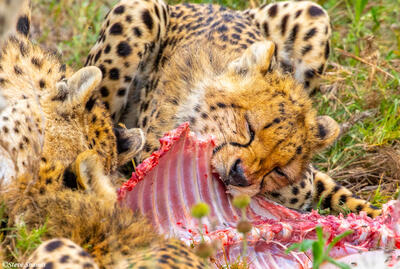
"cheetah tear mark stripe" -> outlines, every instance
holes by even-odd
[[[237,147],[242,147],[246,148],[249,147],[254,140],[255,136],[255,132],[250,123],[247,115],[245,115],[245,118],[247,123],[249,136],[250,136],[249,140],[246,144],[242,144],[235,142],[229,142],[229,145]],[[214,155],[227,145],[227,143],[222,143],[222,144],[215,147],[214,148],[212,152],[212,155]]]
[[[211,215],[203,223],[206,227],[204,236],[206,241],[219,240],[224,247],[228,261],[234,262],[241,252],[241,245],[242,236],[236,230],[235,226],[240,215],[238,211],[234,209],[222,183],[211,171],[209,161],[215,144],[212,139],[199,140],[189,130],[189,125],[186,123],[168,133],[160,141],[162,147],[137,167],[136,172],[119,190],[119,199],[125,205],[148,216],[160,233],[179,238],[188,244],[201,242],[201,237],[198,231],[198,222],[190,216],[190,206],[202,200],[211,206]],[[306,255],[301,253],[285,254],[285,249],[293,243],[308,239],[315,239],[315,226],[322,226],[325,232],[332,238],[351,228],[353,234],[343,239],[330,253],[333,258],[345,257],[359,252],[377,248],[400,248],[400,202],[393,201],[383,206],[383,214],[371,220],[364,211],[357,215],[352,213],[347,216],[322,216],[314,211],[308,214],[301,214],[259,197],[255,197],[251,202],[247,214],[248,218],[253,224],[253,229],[248,236],[249,244],[248,252],[250,268],[310,268],[312,263]],[[216,261],[225,264],[225,258],[222,252],[216,254]]]

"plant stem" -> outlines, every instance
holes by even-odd
[[[242,251],[242,258],[245,258],[247,255],[247,233],[243,233]],[[242,208],[242,220],[247,220],[246,212],[246,208]]]

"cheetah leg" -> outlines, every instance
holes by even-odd
[[[58,238],[43,242],[32,254],[27,260],[25,264],[24,268],[55,268],[59,269],[76,268],[98,269],[99,268],[95,263],[91,256],[86,251],[76,244],[68,239],[62,238]]]
[[[368,202],[356,196],[349,190],[339,184],[326,174],[319,171],[310,166],[304,174],[303,179],[299,182],[282,188],[277,191],[264,194],[269,199],[290,208],[305,211],[310,211],[313,205],[317,205],[321,202],[321,209],[329,208],[336,212],[352,212],[357,213],[364,210],[369,216],[373,218],[381,214],[381,210],[372,205]]]
[[[142,251],[131,251],[136,253],[131,256],[128,254],[126,258],[121,259],[119,263],[113,267],[106,268],[162,268],[188,268],[207,268],[203,261],[192,252],[188,247],[178,240],[172,239],[156,247]],[[99,268],[89,253],[69,239],[61,238],[56,238],[42,243],[31,255],[27,260],[24,268],[33,268],[34,266],[48,268],[55,268],[59,269],[76,268],[95,269]]]
[[[362,199],[355,195],[348,189],[340,185],[336,182],[330,177],[326,174],[316,170],[314,172],[314,200],[317,204],[321,199],[321,208],[330,208],[338,212],[346,212],[350,211],[356,213],[363,211],[367,213],[371,218],[373,218],[381,214],[381,210],[376,207],[372,205],[367,201]]]
[[[114,185],[118,179],[110,177],[112,175],[106,175],[103,168],[103,165],[98,154],[95,150],[86,150],[78,155],[78,156],[72,165],[71,164],[72,171],[76,176],[76,181],[82,188],[88,192],[92,192],[102,199],[107,201],[114,202],[116,201],[116,189]],[[144,134],[141,129],[135,128],[128,129],[118,126],[113,129],[117,140],[118,154],[118,161],[119,165],[122,165],[133,158],[143,147],[145,140]]]
[[[134,89],[128,89],[138,69],[142,72],[151,72],[158,55],[163,38],[165,37],[169,19],[169,10],[167,5],[161,0],[121,0],[108,14],[102,26],[99,39],[90,52],[87,59],[86,65],[94,65],[100,68],[103,74],[103,80],[100,86],[100,93],[105,104],[109,109],[115,122],[118,122],[123,109],[126,105],[128,100],[128,91],[134,91]],[[107,38],[110,34],[113,38]],[[145,63],[143,66],[139,63]]]
[[[301,181],[284,187],[276,191],[272,192],[268,192],[264,194],[266,198],[276,202],[290,208],[302,211],[311,211],[313,204],[313,195],[314,191],[313,187],[314,171],[310,165],[305,171],[303,177]]]
[[[117,198],[116,189],[114,188],[109,176],[105,175],[101,162],[95,150],[86,150],[78,155],[77,159],[75,161],[72,165],[75,171],[77,178],[77,182],[82,188],[88,192],[92,192],[96,194],[100,199],[106,200],[110,200],[111,203],[115,202]]]
[[[113,184],[112,177],[109,175],[105,174],[103,167],[104,166],[98,154],[95,150],[86,150],[78,155],[74,162],[71,163],[67,168],[59,161],[48,162],[42,160],[40,165],[39,178],[34,188],[40,191],[45,190],[48,192],[58,192],[62,190],[66,187],[72,189],[81,188],[87,193],[94,193],[100,199],[114,203],[117,199],[116,194],[116,189]]]
[[[330,19],[326,11],[321,8],[318,4],[308,1],[294,2],[279,2],[260,6],[259,8],[246,10],[244,13],[264,35],[267,39],[275,42],[276,46],[275,54],[277,58],[278,65],[282,70],[293,74],[296,79],[303,84],[310,93],[318,86],[318,79],[325,69],[325,64],[328,58],[330,49],[330,38],[331,34]]]
[[[118,268],[180,268],[185,269],[198,268],[200,269],[209,267],[205,265],[204,260],[195,255],[192,250],[179,240],[175,239],[171,239],[166,242],[160,244],[150,249],[147,249],[143,251],[133,255],[119,264]]]

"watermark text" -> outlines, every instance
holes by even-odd
[[[45,264],[26,263],[22,263],[12,262],[3,261],[2,264],[3,268],[44,268],[45,266]]]

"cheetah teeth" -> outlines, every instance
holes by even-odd
[[[216,264],[225,264],[225,256],[231,263],[241,256],[242,236],[235,228],[237,222],[240,218],[240,212],[234,208],[223,184],[216,175],[212,174],[209,161],[215,144],[212,139],[198,139],[190,130],[188,124],[184,124],[165,135],[160,141],[161,147],[137,167],[131,178],[119,189],[119,200],[128,207],[147,216],[160,233],[180,238],[188,244],[200,242],[202,237],[199,233],[199,222],[190,216],[190,207],[201,201],[210,205],[210,216],[202,222],[204,232],[203,236],[206,241],[219,241],[224,248],[225,255],[222,250],[215,255]],[[313,262],[303,253],[295,253],[285,254],[285,250],[290,244],[315,237],[315,227],[319,225],[333,237],[349,229],[353,230],[353,234],[343,239],[331,252],[331,256],[338,258],[343,257],[348,262],[365,257],[357,252],[380,248],[400,249],[400,202],[392,201],[384,206],[382,215],[374,219],[367,217],[365,213],[334,216],[322,216],[314,211],[308,214],[301,214],[260,197],[254,197],[247,210],[247,217],[253,224],[253,229],[247,237],[248,243],[248,257],[251,268],[311,268]],[[385,262],[398,262],[391,259],[385,259]],[[390,257],[397,257],[400,251],[394,256],[392,252]],[[389,255],[382,251],[381,255]]]

